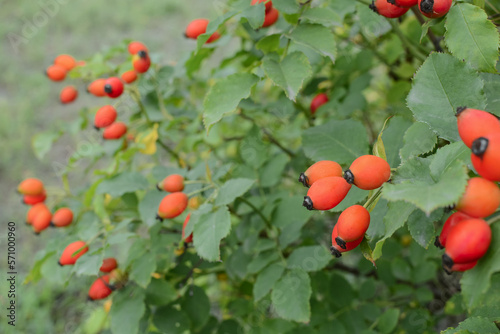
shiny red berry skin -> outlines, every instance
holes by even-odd
[[[396,18],[400,17],[406,13],[409,9],[410,8],[398,7],[386,1],[388,0],[373,0],[372,3],[369,7],[375,12],[385,17],[390,18]]]
[[[379,157],[372,155],[365,155],[356,159],[351,165],[348,170],[345,171],[344,178],[350,183],[352,183],[361,189],[368,190],[373,190],[380,187],[390,179],[391,173],[390,166],[387,161]]]
[[[306,187],[310,187],[313,183],[322,178],[335,176],[342,177],[343,173],[341,166],[337,163],[333,161],[326,160],[322,160],[315,163],[308,168],[305,172],[300,174],[299,181]]]
[[[311,110],[311,114],[314,114],[318,108],[329,101],[329,100],[328,96],[324,93],[319,93],[321,94],[316,95],[311,102],[310,109]]]
[[[66,265],[71,265],[75,264],[77,260],[89,250],[89,248],[84,241],[75,241],[67,246],[64,250],[59,260],[59,265],[63,266]]]
[[[421,13],[425,16],[429,18],[438,18],[443,16],[447,14],[450,9],[452,4],[452,0],[418,0],[418,7]]]
[[[187,206],[188,202],[188,198],[186,194],[181,192],[176,192],[166,195],[162,200],[159,205],[158,212],[158,216],[163,219],[167,219],[174,218],[178,216],[183,213]]]
[[[338,229],[337,224],[336,224],[332,232],[332,247],[330,248],[332,255],[336,256],[338,258],[342,256],[342,253],[352,250],[359,246],[362,241],[363,241],[364,237],[364,235],[357,240],[350,242],[345,243],[345,248],[340,247],[337,243],[336,240],[338,236]]]
[[[414,6],[418,4],[418,0],[386,0],[390,3],[396,6],[401,7],[409,8]]]
[[[485,111],[481,110],[463,107],[459,107],[456,114],[457,120],[457,126],[459,135],[467,147],[471,148],[473,141],[480,137],[483,137],[490,134],[500,132],[500,122],[496,116]]]
[[[107,96],[111,98],[116,98],[120,96],[123,92],[124,88],[123,82],[118,78],[116,77],[111,77],[107,79],[106,79],[105,83],[104,90]]]
[[[265,12],[267,13],[272,9],[273,5],[271,0],[267,1],[268,0],[252,0],[251,3],[251,5],[255,5],[259,3],[265,3]]]
[[[114,123],[105,128],[103,134],[103,138],[107,140],[114,140],[119,139],[123,137],[127,131],[127,127],[124,123],[120,122],[114,122]]]
[[[271,10],[265,14],[265,19],[262,27],[265,28],[274,25],[277,21],[279,17],[279,11],[275,8],[271,8]]]
[[[340,203],[346,196],[351,187],[342,177],[326,177],[315,182],[309,189],[306,197],[304,197],[303,205],[309,210],[330,210]]]
[[[500,132],[483,136],[473,141],[471,149],[472,150],[471,159],[473,165],[478,174],[484,178],[491,181],[500,181]]]
[[[115,108],[110,105],[106,105],[97,110],[94,119],[94,127],[97,129],[106,127],[114,123],[117,117],[117,112]]]
[[[103,299],[109,296],[113,291],[109,285],[110,279],[110,275],[108,274],[103,276],[96,279],[91,286],[89,290],[88,295],[89,299],[94,300],[98,300]]]
[[[456,210],[475,218],[479,218],[488,217],[496,211],[500,204],[500,190],[497,184],[480,177],[475,177],[468,180],[468,183],[465,192],[459,200],[456,206]]]
[[[469,219],[461,222],[452,228],[448,236],[445,249],[445,253],[443,256],[443,267],[450,271],[454,264],[461,264],[473,262],[479,259],[485,255],[490,245],[492,235],[490,226],[483,219]]]
[[[436,239],[435,245],[440,248],[444,248],[446,245],[446,243],[449,233],[453,227],[463,220],[471,219],[471,217],[461,212],[456,212],[451,215],[448,218],[445,222],[442,229],[440,234]]]
[[[118,267],[118,264],[116,259],[112,257],[111,257],[103,260],[103,262],[99,270],[102,272],[104,272],[108,273],[112,271]]]
[[[336,225],[338,233],[338,237],[336,239],[337,244],[342,248],[346,248],[346,243],[355,241],[363,237],[369,227],[370,223],[370,215],[367,209],[360,205],[353,205],[342,212],[339,217]]]

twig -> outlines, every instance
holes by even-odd
[[[443,52],[443,50],[438,39],[434,34],[430,28],[427,29],[427,34],[429,38],[433,44],[437,52]],[[420,11],[413,6],[411,9],[417,18],[421,25],[425,24],[425,20],[422,15]]]

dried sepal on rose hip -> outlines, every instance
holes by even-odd
[[[470,158],[475,169],[480,176],[488,180],[497,182],[500,181],[500,131],[498,132],[482,136],[473,141],[471,148],[472,153]]]
[[[360,205],[353,205],[343,211],[340,215],[336,224],[338,235],[336,238],[336,242],[342,249],[346,249],[346,245],[348,242],[352,242],[362,238],[368,229],[370,224],[370,215],[367,209]]]
[[[382,158],[372,155],[364,155],[354,160],[349,169],[344,172],[344,177],[348,183],[353,184],[361,189],[368,190],[373,190],[380,187],[390,179],[391,173],[390,165]]]
[[[308,189],[307,196],[304,197],[303,206],[310,210],[329,210],[333,208],[341,202],[345,198],[351,187],[352,186],[341,177],[327,177],[318,180]]]
[[[337,163],[333,161],[326,160],[322,160],[315,163],[308,168],[305,172],[301,173],[298,180],[306,187],[310,187],[313,183],[322,178],[336,176],[341,177],[343,174],[342,167]]]

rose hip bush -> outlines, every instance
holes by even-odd
[[[45,279],[82,288],[76,302],[83,303],[91,285],[91,299],[107,298],[108,302],[87,302],[91,312],[81,331],[85,333],[407,333],[462,332],[499,333],[500,310],[500,225],[497,221],[498,205],[486,190],[469,187],[477,173],[498,193],[494,170],[497,157],[495,133],[483,133],[481,121],[461,121],[466,130],[459,133],[456,114],[478,109],[500,117],[498,60],[500,9],[484,1],[453,1],[433,1],[413,1],[405,10],[381,0],[373,4],[359,0],[273,0],[271,6],[263,1],[216,2],[221,15],[192,23],[186,36],[194,40],[191,54],[175,63],[143,45],[126,41],[91,57],[66,71],[49,74],[100,96],[78,113],[73,109],[73,121],[35,136],[32,144],[40,160],[63,135],[73,135],[78,144],[65,164],[53,163],[64,187],[53,194],[48,188],[45,212],[67,206],[74,216],[72,223],[50,230],[46,218],[41,233],[47,245],[37,253],[27,283]],[[56,265],[67,245],[78,240],[89,249],[72,265]],[[335,171],[322,170],[312,186],[308,169],[313,163],[326,160],[335,161]],[[319,186],[325,176],[344,186],[345,195]],[[115,258],[118,268],[108,274],[99,273],[104,259]],[[340,214],[353,205],[358,216],[342,218],[342,226],[332,232]],[[377,166],[352,162],[366,155],[376,156]],[[463,215],[447,222],[446,235],[440,235],[442,226],[455,209]],[[467,131],[470,140],[483,139],[466,146],[462,140]],[[62,102],[71,103],[79,95],[74,92]],[[487,201],[493,211],[479,209]]]

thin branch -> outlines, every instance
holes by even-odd
[[[433,44],[437,52],[443,52],[443,50],[441,46],[440,47],[440,42],[439,40],[434,34],[430,28],[427,29],[427,34],[429,38]],[[425,20],[423,16],[419,10],[415,8],[415,6],[411,8],[411,9],[417,18],[421,25],[425,25]]]

